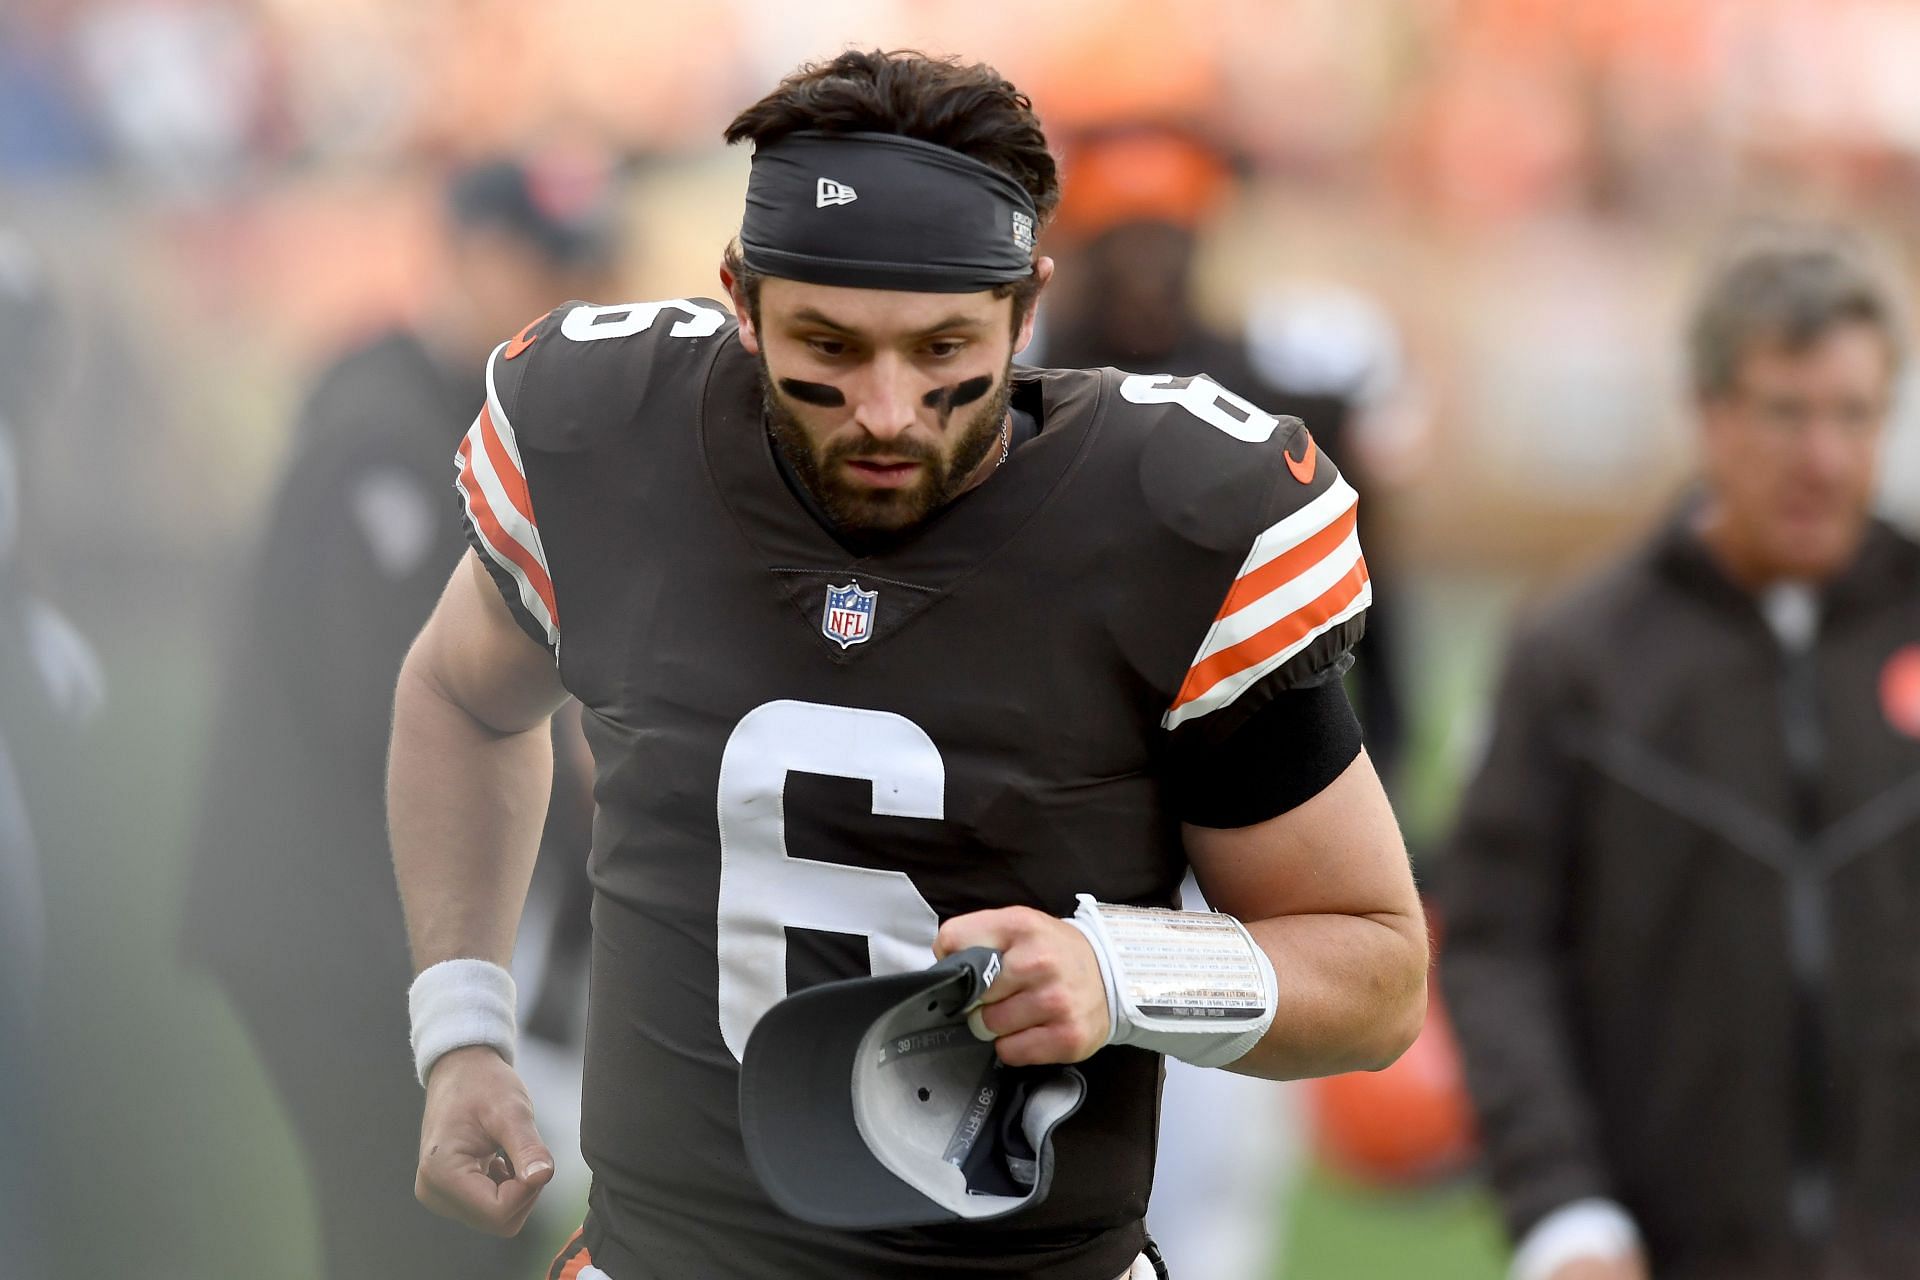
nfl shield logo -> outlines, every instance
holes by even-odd
[[[821,626],[824,636],[837,642],[843,649],[870,639],[878,592],[862,590],[854,581],[843,587],[829,586]]]

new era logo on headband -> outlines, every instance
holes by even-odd
[[[1039,221],[1031,194],[1009,174],[953,149],[892,133],[800,131],[755,148],[739,242],[748,270],[800,282],[896,291],[971,293],[1032,277]],[[901,217],[888,216],[891,201],[903,205]]]
[[[816,197],[816,208],[849,203],[858,198],[854,188],[831,179],[822,177],[817,180]]]

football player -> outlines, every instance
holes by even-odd
[[[1404,848],[1339,680],[1371,596],[1349,488],[1298,421],[1271,415],[1200,376],[1012,369],[1053,266],[1034,244],[1059,196],[1054,164],[1029,102],[988,66],[852,51],[797,72],[731,123],[727,140],[755,146],[744,221],[720,271],[731,308],[706,299],[557,307],[504,342],[488,364],[485,404],[458,453],[458,486],[472,547],[409,655],[397,689],[389,791],[394,855],[419,975],[410,993],[416,1067],[427,1090],[416,1192],[431,1207],[493,1233],[516,1232],[553,1169],[513,1063],[510,950],[551,767],[544,720],[569,692],[579,699],[596,763],[593,962],[581,1139],[594,1176],[586,1224],[551,1272],[569,1278],[1028,1276],[1099,1280],[1140,1273],[1161,1053],[1260,1077],[1304,1076],[1386,1064],[1414,1038],[1425,1006],[1426,935]],[[916,969],[967,946],[1003,953],[978,1029],[1006,1064],[1080,1063],[1089,1096],[1054,1139],[1058,1170],[1044,1202],[993,1224],[851,1232],[786,1217],[757,1182],[742,1149],[736,1095],[740,1056],[757,1019],[791,991],[829,979]],[[1214,1003],[1194,1018],[1154,1005],[1152,965],[1224,935]],[[1221,916],[1128,914],[1139,906],[1172,909],[1189,863]]]

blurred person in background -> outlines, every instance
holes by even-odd
[[[42,1229],[41,1175],[45,1168],[38,1122],[43,1064],[39,1014],[42,962],[46,928],[40,884],[39,855],[4,731],[7,726],[0,723],[0,1143],[11,1154],[0,1177],[0,1239],[7,1241],[6,1275],[38,1280],[48,1266]]]
[[[1517,634],[1503,675],[1488,752],[1468,791],[1443,869],[1450,947],[1444,977],[1479,1114],[1491,1180],[1515,1240],[1517,1280],[1755,1280],[1920,1276],[1920,546],[1871,515],[1879,448],[1904,344],[1888,285],[1845,239],[1792,228],[1741,243],[1712,271],[1691,319],[1690,359],[1701,459],[1699,487],[1645,545],[1580,586]]]
[[[345,354],[320,375],[300,414],[292,456],[241,597],[215,723],[186,913],[185,953],[224,986],[287,1110],[311,1173],[327,1277],[523,1276],[536,1266],[537,1242],[490,1242],[425,1213],[411,1198],[420,1093],[401,1051],[406,1022],[391,993],[411,972],[387,854],[383,786],[391,691],[406,650],[464,548],[447,496],[450,452],[472,419],[487,355],[500,340],[563,299],[605,289],[616,265],[614,190],[603,166],[562,156],[482,161],[454,175],[444,194],[445,269],[416,323],[391,328]],[[564,988],[570,972],[577,987],[585,958],[565,945],[583,932],[589,777],[571,763],[579,731],[556,715],[559,762],[540,878],[551,909],[574,923],[551,931],[558,970],[542,1004],[546,1034],[578,1040]],[[562,1073],[577,1105],[577,1068]]]
[[[45,1068],[41,1030],[47,930],[40,860],[46,850],[62,848],[57,826],[34,800],[45,795],[48,777],[81,766],[79,730],[102,709],[104,686],[100,665],[88,641],[31,585],[25,560],[27,435],[46,414],[59,319],[40,259],[24,241],[0,228],[0,1149],[8,1153],[0,1165],[0,1275],[38,1280],[52,1263],[44,1230],[47,1161],[39,1128]]]
[[[1344,445],[1355,402],[1390,358],[1381,339],[1384,326],[1340,322],[1361,300],[1349,300],[1333,322],[1307,311],[1305,298],[1267,297],[1255,308],[1245,334],[1219,333],[1197,315],[1196,254],[1236,180],[1229,157],[1202,133],[1144,118],[1086,128],[1064,146],[1061,207],[1048,237],[1067,264],[1063,289],[1049,298],[1034,361],[1058,366],[1206,376],[1264,409],[1300,417],[1322,449],[1353,471]],[[1248,1078],[1168,1060],[1152,1216],[1152,1233],[1172,1267],[1202,1278],[1263,1274],[1282,1242],[1279,1207],[1303,1152],[1296,1094]],[[1352,673],[1369,754],[1390,782],[1402,735],[1399,686],[1381,638],[1381,602],[1377,595]],[[1204,909],[1205,899],[1190,877],[1181,892],[1186,905]],[[1369,570],[1378,579],[1377,557],[1369,551]]]
[[[1068,269],[1047,307],[1031,362],[1062,368],[1116,367],[1130,371],[1205,376],[1266,410],[1301,418],[1321,450],[1340,460],[1344,472],[1365,479],[1359,451],[1351,447],[1356,412],[1398,362],[1391,325],[1359,296],[1325,290],[1295,294],[1268,293],[1257,300],[1242,334],[1220,332],[1199,316],[1196,256],[1237,182],[1231,157],[1204,134],[1172,124],[1144,119],[1088,128],[1064,145],[1062,205],[1049,239]],[[1350,676],[1371,758],[1391,785],[1404,739],[1403,697],[1391,650],[1392,607],[1383,608],[1378,594]],[[1369,514],[1361,514],[1361,532],[1375,581],[1381,581],[1380,537],[1369,535]]]

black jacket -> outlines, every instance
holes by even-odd
[[[406,990],[411,971],[384,823],[384,769],[394,684],[402,659],[463,551],[446,492],[450,452],[485,394],[477,371],[446,368],[410,334],[395,331],[342,358],[321,377],[303,407],[292,455],[222,635],[222,664],[184,920],[185,958],[218,979],[247,1030],[298,1137],[313,1188],[325,1276],[396,1275],[470,1280],[531,1274],[539,1242],[493,1240],[426,1213],[410,1196],[422,1096],[408,1060]]]
[[[404,987],[410,973],[386,840],[383,780],[393,687],[402,659],[463,551],[444,492],[448,453],[477,408],[482,391],[478,371],[445,369],[411,334],[395,331],[344,357],[324,373],[303,407],[290,460],[222,635],[223,665],[187,913],[186,950],[218,975],[248,1010],[282,1017],[290,993],[303,990],[339,1015],[378,1021],[390,1044],[405,1044]]]
[[[1497,1196],[1516,1236],[1563,1203],[1594,1194],[1620,1200],[1640,1223],[1659,1277],[1920,1276],[1920,754],[1908,688],[1920,659],[1920,547],[1876,523],[1851,569],[1822,591],[1819,638],[1803,656],[1783,650],[1754,601],[1717,571],[1682,515],[1647,547],[1578,589],[1520,635],[1509,658],[1485,762],[1471,785],[1441,874],[1449,947],[1445,976]]]

